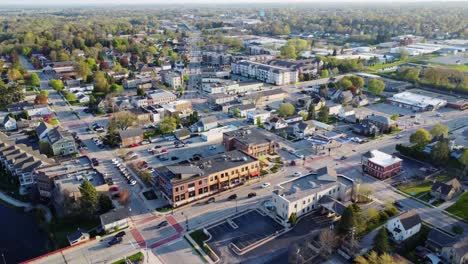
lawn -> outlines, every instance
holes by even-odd
[[[157,199],[157,195],[156,194],[153,190],[148,190],[150,191],[143,192],[144,197],[148,200],[153,200]]]
[[[172,211],[173,209],[173,207],[169,206],[164,207],[156,208],[156,211],[163,213]]]
[[[60,219],[54,218],[53,221],[49,224],[44,227],[50,232],[51,237],[52,237],[56,247],[59,248],[69,246],[69,241],[68,243],[67,235],[75,231],[79,228],[86,230],[89,230],[95,227],[100,225],[100,221],[99,218],[93,219],[78,219],[70,217],[71,218],[62,218]]]
[[[190,235],[195,242],[202,248],[203,248],[204,242],[207,238],[208,239],[207,235],[204,233],[202,229],[198,229],[200,230],[193,231]]]
[[[123,259],[121,259],[112,263],[113,264],[123,264],[127,263],[126,260],[133,262],[131,263],[137,262],[143,260],[144,256],[142,252],[138,252],[134,254]]]
[[[403,192],[407,194],[412,196],[417,197],[426,193],[430,191],[433,183],[426,181],[423,182],[417,183],[413,183],[405,184],[398,186],[398,189]]]
[[[460,196],[456,203],[446,209],[446,211],[463,218],[466,219],[468,219],[468,192],[465,192],[464,194]]]

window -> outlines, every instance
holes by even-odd
[[[180,188],[176,187],[175,190],[175,192],[178,192],[178,189]]]
[[[198,184],[201,185],[202,185],[202,181],[200,180]]]
[[[180,200],[185,200],[185,194],[181,194],[180,196]]]
[[[195,183],[189,183],[188,185],[188,189],[189,188],[195,187]]]
[[[184,190],[184,186],[181,186],[180,189],[182,192]]]
[[[294,204],[294,208],[297,208],[297,204]]]
[[[209,183],[208,182],[208,179],[204,179],[203,182],[205,184]]]
[[[210,177],[210,181],[213,181],[213,177]]]
[[[198,190],[198,194],[203,194],[203,188],[199,188]]]
[[[203,189],[205,193],[208,192],[208,187],[204,187]]]
[[[175,200],[176,202],[179,201],[179,196],[175,196]]]

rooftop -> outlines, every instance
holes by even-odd
[[[402,225],[405,229],[406,230],[408,230],[417,225],[421,223],[421,220],[419,214],[414,210],[410,210],[398,216]]]
[[[120,220],[124,219],[128,217],[128,212],[126,208],[117,208],[119,209],[114,209],[111,211],[107,213],[100,215],[101,223],[105,225],[108,224],[113,223]]]
[[[372,150],[370,151],[369,151],[364,154],[363,155],[368,158],[368,160],[375,164],[385,167],[389,166],[398,162],[399,162],[403,161],[399,158],[380,151],[378,150]]]
[[[223,133],[225,134],[223,135],[232,138],[234,138],[244,144],[248,145],[253,144],[258,144],[269,143],[273,140],[270,139],[265,135],[261,133],[255,129],[251,129],[243,128],[244,129],[240,129],[233,131]]]
[[[430,105],[435,106],[442,105],[446,103],[446,101],[440,99],[427,96],[413,93],[404,91],[406,92],[395,94],[390,99],[390,100],[406,104],[419,106],[422,107],[426,107]]]

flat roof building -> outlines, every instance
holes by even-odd
[[[390,104],[394,105],[399,107],[408,108],[415,111],[433,111],[438,109],[447,105],[447,101],[440,99],[418,94],[413,93],[404,91],[406,92],[395,94],[391,97],[387,99]]]
[[[402,159],[392,155],[382,152],[378,150],[372,150],[362,154],[361,161],[363,172],[380,179],[385,179],[396,175],[401,172]]]
[[[255,129],[241,129],[233,131],[223,133],[223,144],[226,150],[228,151],[236,149],[241,150],[255,157],[259,157],[259,156],[275,154],[278,148],[278,144],[274,141],[266,136]]]

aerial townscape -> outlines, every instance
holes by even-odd
[[[337,1],[157,0],[0,0],[0,264],[138,264],[306,264],[468,264],[468,1]]]

